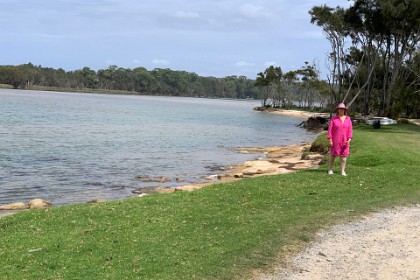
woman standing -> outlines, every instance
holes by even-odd
[[[347,176],[345,171],[347,158],[349,154],[350,143],[352,139],[352,124],[351,120],[347,115],[348,110],[344,103],[339,103],[335,110],[336,114],[330,121],[327,138],[328,137],[330,145],[330,149],[329,168],[328,174],[332,175],[335,157],[339,156],[341,159],[341,176]]]

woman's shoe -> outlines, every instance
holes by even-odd
[[[342,171],[341,174],[343,176],[347,176],[347,175],[345,171]]]
[[[334,175],[333,170],[329,170],[328,173],[329,175],[333,175],[333,173]]]

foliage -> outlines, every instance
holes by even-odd
[[[255,81],[248,79],[243,76],[231,76],[222,78],[206,77],[201,77],[196,74],[183,71],[176,71],[168,69],[154,69],[150,71],[142,67],[132,69],[128,69],[112,65],[106,69],[102,69],[95,71],[88,67],[78,70],[65,72],[63,69],[56,69],[33,65],[32,63],[16,66],[0,66],[0,84],[9,84],[16,88],[26,88],[49,87],[59,88],[71,90],[118,91],[130,92],[134,94],[157,95],[198,97],[227,98],[257,98],[258,93],[258,89],[254,87]]]
[[[55,207],[48,210],[28,211],[0,219],[0,279],[18,279],[251,279],[255,271],[272,267],[277,261],[300,249],[315,237],[316,232],[337,223],[346,222],[381,208],[420,202],[419,176],[418,169],[420,162],[420,127],[409,124],[399,124],[376,130],[367,125],[355,127],[352,148],[347,167],[348,177],[326,175],[326,165],[316,170],[303,170],[295,173],[272,176],[265,176],[212,186],[191,193],[157,194],[144,197],[91,205],[80,205]]]
[[[307,62],[305,62],[305,66],[295,71],[290,71],[284,74],[283,73],[280,67],[269,66],[264,72],[258,73],[255,85],[260,88],[260,97],[262,101],[262,106],[265,107],[269,106],[279,108],[288,108],[292,107],[307,108],[314,110],[316,103],[318,108],[322,108],[324,104],[325,88],[325,83],[319,80],[319,75],[315,64],[311,65]]]
[[[404,112],[406,117],[410,116],[419,117],[417,104],[415,110],[410,110],[409,105],[403,104],[401,96],[414,91],[407,89],[408,85],[407,65],[412,65],[415,57],[419,52],[420,0],[409,0],[405,1],[391,0],[354,0],[353,5],[346,9],[340,7],[332,8],[325,6],[316,6],[311,9],[311,22],[316,24],[322,28],[331,44],[329,81],[330,85],[331,103],[346,102],[351,106],[354,102],[356,110],[368,115],[374,109],[376,114],[386,116],[398,115]],[[409,97],[411,101],[419,99],[419,95]],[[419,72],[417,72],[416,81],[417,86],[420,80]]]
[[[326,154],[329,152],[330,144],[329,146],[329,141],[324,132],[321,137],[319,137],[312,143],[310,148],[310,152],[314,152],[322,154]]]

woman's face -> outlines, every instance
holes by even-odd
[[[345,110],[343,109],[338,109],[338,113],[340,116],[344,115]]]

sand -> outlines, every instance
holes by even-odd
[[[389,279],[395,280],[420,279],[420,204],[412,207],[399,207],[382,211],[365,217],[359,221],[333,227],[329,230],[319,233],[316,241],[309,246],[305,251],[287,261],[287,268],[279,266],[274,272],[256,277],[257,280],[292,279],[307,280],[336,279]]]

